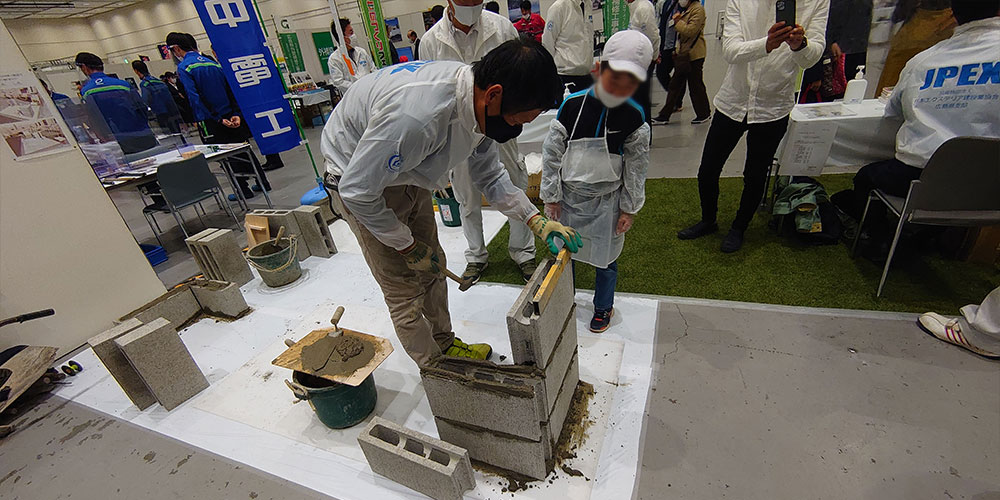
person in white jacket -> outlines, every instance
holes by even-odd
[[[560,77],[571,93],[591,87],[594,80],[590,73],[594,63],[593,28],[584,15],[584,3],[577,0],[556,0],[548,10],[546,23],[542,36],[542,44],[554,57]]]
[[[453,166],[467,159],[471,177],[490,203],[505,214],[528,224],[534,233],[555,248],[554,237],[563,240],[571,251],[579,250],[580,238],[572,229],[541,215],[522,190],[515,187],[499,162],[496,142],[503,143],[519,134],[523,124],[535,119],[543,110],[557,106],[563,91],[551,56],[537,44],[513,39],[494,49],[473,66],[451,61],[414,61],[386,67],[356,82],[335,109],[323,131],[321,146],[326,168],[325,184],[333,190],[333,201],[357,238],[366,261],[382,290],[397,336],[406,351],[420,366],[441,355],[486,359],[492,350],[488,344],[466,344],[455,338],[448,309],[447,282],[441,271],[448,265],[439,244],[430,191],[443,189]]]
[[[788,117],[794,105],[795,80],[799,71],[810,67],[818,61],[824,50],[829,0],[797,0],[795,6],[796,26],[785,26],[783,22],[776,23],[776,6],[774,0],[729,0],[726,9],[722,44],[724,58],[730,66],[714,101],[716,109],[705,143],[698,175],[699,192],[702,214],[700,222],[678,232],[678,238],[684,240],[698,238],[718,231],[717,218],[720,176],[725,163],[742,136],[747,133],[747,154],[743,173],[744,185],[739,206],[730,230],[723,240],[719,250],[725,253],[736,252],[742,247],[745,233],[764,194],[767,173],[788,123]]]
[[[363,48],[353,46],[352,41],[354,33],[350,20],[340,17],[339,21],[345,40],[328,58],[328,67],[330,71],[330,83],[336,87],[343,96],[353,83],[362,77],[377,69],[367,51]],[[335,41],[340,41],[334,24],[336,20],[331,23],[331,32]],[[346,53],[342,48],[346,47]]]
[[[445,16],[425,33],[422,46],[422,58],[426,60],[443,60],[458,61],[470,64],[481,59],[490,51],[506,41],[518,39],[518,33],[509,20],[492,12],[483,10],[482,0],[452,0],[459,3],[450,3]],[[488,264],[488,253],[483,231],[481,192],[475,185],[469,171],[468,163],[463,161],[452,170],[451,182],[456,198],[459,202],[461,223],[468,247],[465,253],[467,265],[461,277],[474,283],[479,281]],[[528,227],[520,220],[510,218],[509,255],[519,269],[526,283],[535,270],[535,252],[534,239]],[[500,159],[515,186],[525,190],[529,183],[525,165],[519,154],[516,138],[500,145]],[[471,5],[460,5],[475,1],[480,3]]]
[[[634,95],[634,99],[639,103],[643,110],[646,122],[651,124],[651,84],[655,66],[659,61],[659,50],[660,44],[659,23],[653,3],[649,0],[626,0],[630,9],[629,29],[641,32],[647,37],[654,48],[652,59],[648,65],[648,78],[644,79]]]

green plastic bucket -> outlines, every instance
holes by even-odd
[[[435,196],[434,199],[438,207],[438,211],[443,224],[448,227],[456,227],[461,226],[460,211],[459,213],[460,205],[456,198],[440,198]]]
[[[298,399],[308,401],[322,423],[331,428],[340,429],[351,427],[361,422],[373,412],[377,399],[377,392],[372,373],[359,385],[355,387],[330,381],[298,371],[293,371],[293,382],[285,382]]]
[[[249,263],[258,270],[263,282],[271,287],[279,287],[293,282],[301,276],[302,272],[297,255],[297,237],[293,235],[280,240],[270,240],[257,244],[248,250],[246,256]]]

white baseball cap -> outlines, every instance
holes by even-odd
[[[647,69],[653,59],[653,48],[648,38],[641,32],[634,30],[622,30],[612,35],[606,42],[601,58],[601,62],[607,62],[611,70],[628,72],[644,82],[647,78]]]

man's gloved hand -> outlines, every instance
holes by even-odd
[[[436,274],[441,272],[438,262],[440,262],[435,251],[428,245],[420,241],[414,240],[414,243],[407,248],[399,251],[405,260],[408,267],[413,270],[419,272],[427,272]]]
[[[583,246],[582,240],[578,233],[573,229],[558,222],[550,219],[540,214],[536,214],[530,218],[527,224],[536,236],[546,242],[553,255],[559,251],[552,238],[558,237],[563,240],[565,246],[570,252],[575,253]]]

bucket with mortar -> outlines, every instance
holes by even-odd
[[[281,226],[275,239],[262,242],[250,248],[246,253],[246,257],[251,266],[257,269],[264,283],[271,287],[279,287],[293,282],[301,276],[302,272],[297,255],[297,247],[298,241],[296,234],[282,239],[285,227]]]
[[[377,399],[377,393],[373,375],[369,374],[361,384],[356,387],[331,381],[299,371],[294,371],[291,382],[285,381],[297,399],[308,401],[322,423],[331,428],[340,429],[351,427],[361,422],[373,412]]]

